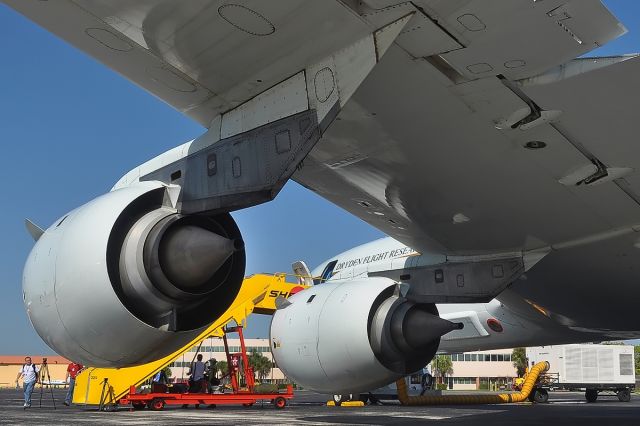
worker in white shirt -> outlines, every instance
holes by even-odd
[[[16,387],[18,387],[19,380],[21,377],[23,381],[24,399],[24,403],[23,407],[26,409],[31,407],[31,396],[35,387],[35,385],[38,381],[38,376],[39,370],[37,366],[32,363],[31,357],[25,357],[25,362],[18,373],[16,380]]]
[[[203,392],[204,386],[203,388],[204,380],[205,366],[202,360],[203,358],[202,354],[197,354],[197,360],[191,366],[188,374],[191,376],[190,383],[192,384],[190,392]]]

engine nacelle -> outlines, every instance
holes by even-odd
[[[325,393],[338,394],[354,393],[371,390],[387,384],[423,367],[432,359],[438,348],[441,336],[461,326],[439,318],[435,304],[416,304],[403,297],[401,287],[389,278],[366,278],[361,280],[337,281],[320,284],[291,296],[274,314],[271,325],[271,340],[273,356],[277,364],[287,376],[306,388]]]
[[[229,214],[183,216],[172,207],[167,187],[159,182],[146,182],[111,192],[95,199],[71,212],[53,225],[37,241],[26,262],[23,279],[23,295],[28,315],[36,331],[51,348],[68,358],[86,365],[106,367],[120,367],[140,364],[166,356],[193,339],[228,308],[239,291],[244,276],[245,260],[244,246],[239,230]]]

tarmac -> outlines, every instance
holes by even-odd
[[[40,392],[37,388],[33,395],[32,408],[23,410],[22,392],[14,389],[1,389],[0,394],[0,425],[66,425],[89,424],[110,425],[146,425],[151,423],[160,425],[223,424],[262,425],[266,424],[327,425],[331,424],[350,425],[393,425],[416,424],[488,425],[495,426],[509,425],[530,426],[536,425],[625,426],[640,426],[640,395],[633,395],[630,403],[619,402],[616,397],[600,397],[596,403],[586,403],[583,393],[571,392],[556,392],[550,394],[550,402],[546,404],[530,404],[532,403],[468,406],[406,407],[395,401],[382,406],[372,405],[358,408],[326,407],[327,396],[305,391],[297,391],[296,396],[286,408],[278,410],[268,403],[251,407],[234,406],[202,407],[196,410],[192,405],[188,408],[168,407],[161,411],[119,409],[114,412],[99,412],[96,407],[82,406],[65,407],[62,403],[66,391],[54,389],[53,396],[45,389],[40,407]],[[56,409],[52,406],[55,398]]]

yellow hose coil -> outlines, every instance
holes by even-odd
[[[404,379],[399,379],[396,383],[398,394],[398,398],[402,405],[414,406],[419,405],[453,405],[476,404],[492,404],[521,402],[526,400],[534,387],[540,374],[546,372],[549,368],[549,363],[545,361],[537,364],[532,367],[523,385],[522,390],[518,393],[509,393],[493,395],[452,395],[430,396],[409,396],[407,390],[407,386]]]

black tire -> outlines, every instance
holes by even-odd
[[[143,410],[146,406],[144,402],[136,402],[132,403],[133,410]]]
[[[545,389],[537,388],[539,389],[535,389],[533,398],[535,403],[547,403],[549,398],[549,396],[547,390]]]
[[[360,394],[358,399],[365,404],[367,404],[369,401],[369,394]]]
[[[596,401],[598,397],[598,393],[597,389],[587,389],[585,392],[585,397],[587,401],[587,402],[592,403]]]
[[[536,393],[537,388],[533,388],[530,392],[528,396],[527,395],[527,400],[533,403],[534,401],[535,391]]]
[[[150,409],[155,411],[159,411],[163,409],[165,404],[164,400],[160,398],[154,398],[151,402],[150,400],[149,407]]]
[[[283,397],[278,397],[274,399],[274,404],[277,409],[283,409],[286,407],[287,403],[286,399]]]
[[[620,402],[630,402],[631,398],[631,393],[629,389],[625,388],[626,389],[619,389],[617,392],[617,396]]]

